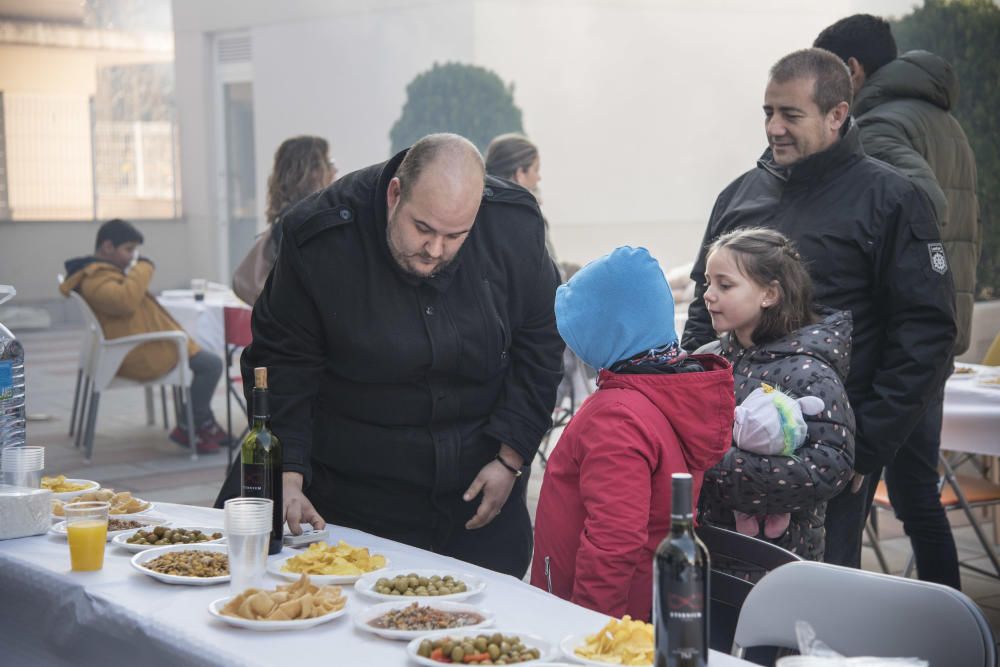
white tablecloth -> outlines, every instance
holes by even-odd
[[[983,379],[1000,375],[1000,367],[972,366],[977,372],[973,375],[953,375],[946,384],[941,448],[945,450],[965,452],[981,455],[1000,456],[1000,385],[983,385]]]
[[[200,302],[195,300],[191,290],[166,290],[156,299],[200,346],[224,359],[225,348],[224,307],[250,308],[230,290],[222,291],[208,291],[204,300]]]
[[[302,667],[411,664],[406,657],[405,642],[382,639],[354,628],[352,614],[374,602],[346,587],[349,610],[345,616],[308,630],[272,633],[255,632],[232,627],[212,617],[206,609],[211,601],[229,595],[227,584],[203,587],[165,585],[131,568],[131,553],[109,544],[103,571],[79,574],[70,571],[66,539],[48,535],[0,542],[0,664],[63,665],[129,665],[182,667],[186,665],[291,665]],[[354,530],[330,526],[330,538],[368,547],[389,557],[393,568],[435,568],[470,572],[487,580],[487,589],[468,601],[496,612],[496,628],[537,634],[557,644],[568,634],[597,631],[607,620],[605,616],[562,600],[514,578]],[[158,502],[156,510],[171,519],[198,526],[222,527],[222,511]],[[714,651],[711,655],[711,667],[732,667],[751,664]],[[271,559],[287,556],[289,549]],[[270,585],[280,583],[268,576]]]

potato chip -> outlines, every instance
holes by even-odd
[[[90,483],[69,482],[65,476],[61,474],[54,477],[43,476],[41,480],[41,488],[47,489],[55,493],[60,493],[78,491],[88,488]]]
[[[325,543],[315,543],[310,545],[306,552],[288,559],[282,567],[282,571],[305,574],[347,576],[361,575],[385,567],[386,559],[380,555],[371,555],[367,548],[351,546],[342,540],[336,546]]]
[[[300,620],[318,617],[340,610],[347,604],[339,586],[317,586],[311,583],[307,575],[302,575],[299,580],[291,584],[277,586],[276,590],[270,591],[251,588],[230,600],[220,612],[224,615],[252,620]]]
[[[583,645],[574,649],[575,654],[585,658],[610,664],[639,666],[644,665],[652,665],[654,658],[654,630],[652,624],[641,621],[633,620],[627,615],[620,620],[612,619],[596,634],[587,636]]]

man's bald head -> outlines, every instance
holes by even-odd
[[[478,188],[480,197],[485,177],[485,165],[482,157],[475,145],[460,135],[448,133],[436,133],[421,138],[410,148],[397,170],[395,177],[399,180],[401,199],[405,202],[420,179],[426,175],[433,175],[435,180],[456,188],[455,194],[469,187]]]

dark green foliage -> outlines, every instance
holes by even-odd
[[[931,51],[948,60],[954,67],[960,82],[960,93],[957,108],[952,111],[965,130],[976,156],[978,171],[978,194],[983,225],[983,243],[981,259],[977,272],[977,295],[981,298],[1000,298],[1000,172],[1000,52],[1000,8],[991,0],[926,0],[924,6],[891,25],[900,53],[915,49]]]
[[[506,132],[522,132],[522,113],[513,101],[513,84],[507,87],[496,73],[481,67],[457,63],[435,64],[431,69],[418,75],[407,87],[407,98],[400,117],[390,131],[391,149],[393,154],[411,145],[425,135],[437,132],[452,132],[463,136],[472,141],[483,153],[493,137]]]

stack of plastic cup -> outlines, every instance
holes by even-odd
[[[230,593],[235,596],[250,588],[260,588],[266,571],[268,547],[273,515],[273,501],[269,499],[240,497],[227,500],[224,505],[225,536],[227,541],[230,575]]]
[[[44,467],[44,447],[38,446],[19,446],[4,448],[0,456],[0,469],[3,475],[3,480],[5,484],[36,489],[40,488],[42,471]]]

